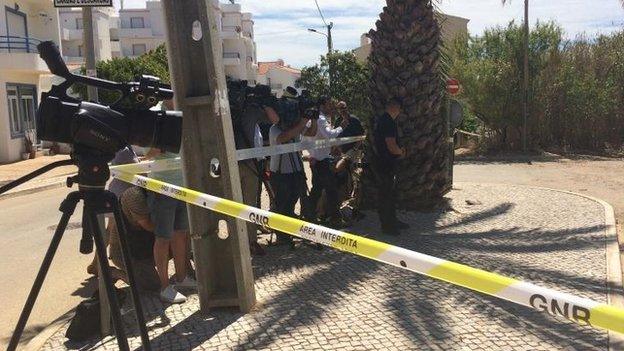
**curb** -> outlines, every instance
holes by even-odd
[[[617,225],[614,208],[610,204],[603,200],[590,196],[569,191],[544,187],[516,184],[490,183],[458,182],[454,184],[502,185],[510,185],[514,186],[545,190],[568,194],[584,198],[595,202],[603,206],[605,214],[605,233],[606,241],[605,248],[606,254],[607,286],[607,303],[624,309],[624,287],[623,283],[624,259],[624,252],[620,252],[620,245],[617,230]],[[624,350],[624,335],[612,331],[608,331],[608,349],[613,351],[620,350]],[[624,245],[624,241],[620,244]]]
[[[58,181],[40,186],[20,190],[6,193],[0,195],[0,200],[2,200],[21,196],[52,189],[60,188],[66,186],[66,179],[59,179]]]

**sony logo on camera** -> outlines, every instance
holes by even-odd
[[[110,142],[111,140],[111,138],[96,130],[92,129],[90,129],[89,132],[91,135],[99,139],[104,142]]]

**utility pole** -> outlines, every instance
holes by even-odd
[[[222,60],[221,44],[214,11],[210,2],[203,0],[162,0],[167,38],[167,50],[176,106],[184,115],[182,154],[185,182],[188,188],[242,203],[242,193],[225,77]],[[236,307],[247,313],[255,303],[254,281],[246,226],[244,222],[194,206],[188,206],[193,250],[195,260],[201,311],[205,313],[212,307]]]
[[[83,33],[83,54],[85,58],[86,75],[90,77],[97,77],[96,64],[96,55],[94,38],[93,17],[93,7],[82,7]],[[98,273],[98,285],[100,302],[100,317],[101,325],[100,330],[103,335],[110,335],[112,331],[111,322],[110,308],[106,291],[105,283],[101,270],[100,265],[97,265]],[[92,86],[87,86],[87,90],[88,100],[92,102],[99,102],[98,89]],[[105,219],[98,215],[98,223],[91,223],[91,226],[100,226],[100,233],[106,233]],[[83,230],[91,230],[91,228],[83,228]]]
[[[86,75],[92,77],[97,77],[96,66],[96,57],[93,26],[93,15],[91,7],[82,7],[83,25],[83,45],[86,69]],[[98,93],[97,88],[88,85],[88,98],[90,102],[98,102]]]
[[[529,108],[528,104],[529,94],[529,0],[525,0],[524,27],[524,48],[525,46],[524,55],[524,82],[523,105],[523,151],[525,154],[528,150],[528,122]]]
[[[332,21],[328,26],[327,24],[327,36],[328,54],[332,55],[333,49],[332,30],[334,25]]]

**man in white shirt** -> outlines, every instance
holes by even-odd
[[[333,158],[331,155],[331,148],[321,148],[319,149],[309,150],[310,162],[312,173],[312,189],[308,198],[309,204],[309,208],[306,214],[307,219],[314,221],[317,220],[316,208],[324,190],[326,194],[326,199],[325,214],[331,226],[340,226],[340,215],[338,209],[338,188],[337,179],[333,169]],[[311,136],[304,136],[303,138],[310,141],[337,138],[343,131],[342,127],[334,128],[332,127],[329,114],[332,107],[332,100],[327,97],[320,97],[319,102],[320,113],[316,133]]]

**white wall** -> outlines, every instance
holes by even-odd
[[[11,136],[6,87],[7,83],[14,83],[35,85],[37,88],[37,103],[39,103],[41,95],[40,78],[38,73],[27,73],[19,71],[0,71],[0,163],[7,163],[17,161],[21,159],[21,155],[25,150],[25,146],[23,137],[12,138]]]
[[[133,44],[146,44],[146,52],[154,50],[160,45],[164,43],[164,38],[124,38],[120,38],[120,42],[121,56],[126,57],[133,57]]]
[[[110,12],[105,9],[94,8],[93,15],[93,23],[96,57],[99,60],[108,60],[112,57],[111,48],[111,18],[109,15]],[[80,32],[80,37],[73,40],[63,40],[63,55],[70,57],[80,57],[79,46],[83,45],[82,34],[82,30],[78,30],[77,21],[82,22],[82,10],[71,10],[65,9],[60,11],[60,20],[62,28]]]

